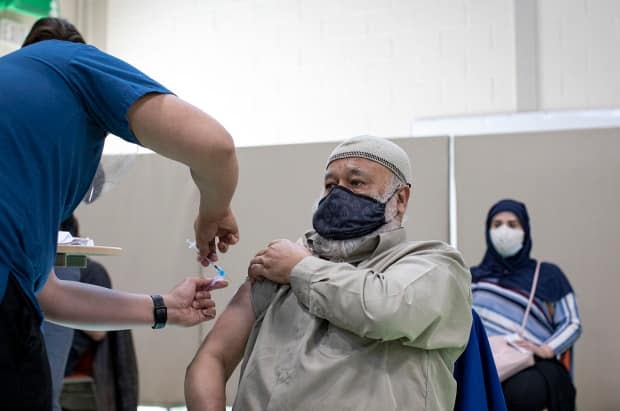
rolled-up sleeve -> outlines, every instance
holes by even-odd
[[[314,315],[325,319],[337,326],[363,337],[387,341],[402,339],[404,344],[425,349],[460,347],[466,344],[471,324],[470,272],[455,261],[424,256],[407,255],[381,272],[370,269],[360,269],[348,263],[334,263],[314,257],[307,257],[295,266],[291,273],[291,286],[299,301]]]

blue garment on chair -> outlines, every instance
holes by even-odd
[[[507,410],[501,384],[497,373],[488,339],[482,323],[476,312],[472,310],[473,320],[469,340],[465,350],[455,363],[454,376],[457,382],[457,395],[454,411],[476,411],[480,410],[503,411]]]

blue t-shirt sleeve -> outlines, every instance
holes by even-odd
[[[121,60],[103,52],[92,46],[82,46],[73,56],[69,62],[67,77],[74,90],[80,97],[87,111],[92,118],[101,128],[130,142],[140,144],[130,128],[127,116],[129,108],[143,96],[151,93],[170,94],[169,90],[129,64]]]

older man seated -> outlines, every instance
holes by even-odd
[[[241,376],[233,409],[246,411],[453,410],[457,386],[452,375],[453,365],[467,342],[471,324],[470,274],[458,251],[439,241],[408,242],[402,224],[411,191],[411,169],[408,155],[399,146],[385,139],[365,136],[344,141],[329,155],[324,181],[324,193],[313,215],[314,230],[307,232],[297,244],[288,240],[274,240],[250,261],[248,281],[242,285],[208,335],[188,369],[186,379],[186,399],[191,410],[225,410],[225,382],[243,358]]]

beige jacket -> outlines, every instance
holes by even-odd
[[[234,410],[244,411],[330,411],[453,410],[457,384],[452,376],[453,365],[467,343],[471,324],[471,307],[470,274],[458,251],[441,242],[406,242],[404,229],[398,229],[371,239],[361,247],[357,264],[331,262],[315,257],[307,257],[294,267],[289,286],[280,286],[266,281],[253,284],[252,303],[257,318],[247,345]],[[307,241],[312,241],[312,232],[306,236]]]

